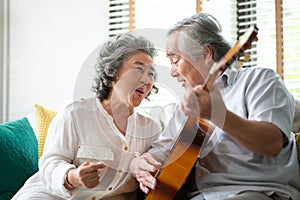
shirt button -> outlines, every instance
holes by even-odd
[[[125,151],[128,151],[128,147],[126,145],[124,148]]]
[[[92,197],[92,200],[96,200],[96,198],[94,197]]]
[[[112,189],[112,187],[109,187],[108,190],[111,191]]]
[[[118,169],[118,172],[121,173],[122,173],[122,169]]]

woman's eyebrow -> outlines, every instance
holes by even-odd
[[[140,66],[145,67],[150,66],[150,69],[156,73],[156,71],[154,67],[153,68],[153,64],[145,64],[139,61],[137,61],[133,63],[136,64]]]
[[[148,66],[150,66],[152,70],[153,69],[154,70],[153,64],[146,64],[142,62],[138,61],[136,61],[133,63],[141,66],[145,66],[143,67]]]

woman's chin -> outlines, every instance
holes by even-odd
[[[140,105],[143,99],[143,97],[136,95],[138,96],[136,96],[132,98],[131,99],[129,104],[134,107],[136,107]]]
[[[132,105],[135,107],[138,107],[141,103],[142,102],[138,102]]]
[[[141,101],[132,101],[130,104],[130,106],[135,107],[139,106],[141,103]]]

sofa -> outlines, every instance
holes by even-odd
[[[12,197],[19,189],[29,177],[38,171],[38,159],[42,154],[47,131],[52,118],[56,115],[56,112],[39,105],[37,103],[34,107],[34,111],[19,119],[1,124],[0,125],[0,196],[0,200],[7,200],[12,198]]]
[[[31,175],[38,171],[38,160],[42,153],[48,128],[51,121],[56,114],[56,112],[37,104],[34,107],[34,112],[32,112],[22,118],[12,121],[0,124],[0,193],[0,200],[7,200],[11,198]],[[296,134],[298,153],[298,160],[300,165],[300,101],[296,101],[294,122],[293,123],[293,130]]]

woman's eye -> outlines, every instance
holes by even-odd
[[[153,77],[155,76],[155,73],[153,72],[149,72],[148,74]]]
[[[143,72],[143,68],[141,66],[138,66],[134,68],[138,70],[142,72]]]

